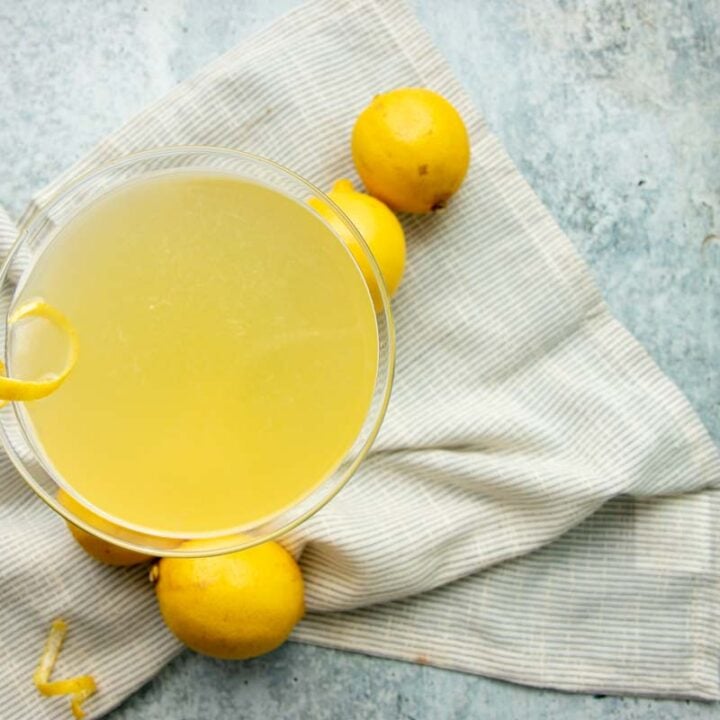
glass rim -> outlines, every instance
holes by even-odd
[[[381,387],[380,401],[372,418],[374,402],[371,400],[354,442],[338,462],[337,468],[290,505],[274,514],[232,529],[202,533],[173,533],[149,530],[123,521],[96,508],[81,496],[71,493],[81,504],[109,523],[128,533],[165,541],[178,540],[180,545],[163,547],[149,547],[94,526],[65,506],[41,485],[10,442],[4,420],[0,415],[0,442],[15,468],[37,496],[65,520],[96,537],[122,548],[154,556],[196,557],[230,553],[278,538],[302,524],[330,502],[351,479],[373,445],[384,419],[391,395],[395,368],[396,344],[395,329],[387,287],[377,262],[362,235],[345,213],[325,192],[296,172],[273,160],[254,153],[233,148],[204,145],[168,145],[134,152],[96,166],[70,177],[24,217],[18,227],[17,236],[0,268],[0,287],[6,282],[11,265],[40,220],[45,218],[67,198],[105,175],[142,162],[173,157],[208,155],[248,161],[271,169],[298,183],[332,209],[357,243],[370,267],[379,292],[381,309],[375,313],[375,326],[378,333],[378,368],[374,382],[373,399]],[[30,436],[18,402],[11,402],[11,406],[24,440],[59,489],[72,485],[58,481],[59,474],[38,451],[34,438]],[[320,492],[321,497],[300,514],[285,521],[279,520],[308,498]],[[333,476],[353,452],[357,440],[369,426],[369,434],[339,478],[333,480]],[[199,548],[182,548],[183,541],[204,540],[215,541],[215,545]],[[306,209],[326,225],[338,242],[346,244],[337,231],[311,207]],[[381,345],[379,316],[384,319],[387,344],[384,352]],[[279,527],[267,532],[262,531],[262,526],[279,521]],[[11,303],[7,314],[2,319],[7,331]],[[98,198],[81,203],[80,212]],[[224,171],[231,176],[242,177],[241,173]],[[117,187],[130,183],[132,179],[118,183]],[[255,532],[257,536],[245,536],[244,532]],[[386,367],[381,373],[383,354]],[[187,171],[179,168],[173,171],[179,173]],[[357,261],[353,259],[359,273]]]

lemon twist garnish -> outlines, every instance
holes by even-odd
[[[43,318],[53,323],[67,335],[70,345],[69,357],[64,369],[59,373],[40,380],[24,380],[5,377],[5,365],[0,361],[0,408],[9,402],[34,400],[46,397],[57,390],[71,372],[77,361],[79,350],[79,343],[76,330],[67,318],[60,311],[41,299],[34,299],[22,305],[12,313],[8,320],[8,325],[11,326],[21,320],[32,317]]]
[[[74,693],[71,699],[71,710],[74,717],[78,720],[80,720],[86,716],[82,706],[85,700],[95,692],[94,686],[92,689],[81,690],[81,691]]]
[[[51,681],[50,678],[67,632],[67,623],[60,619],[55,619],[52,624],[39,664],[33,676],[34,684],[43,695],[48,696],[66,694],[71,696],[71,710],[75,718],[82,719],[85,715],[81,704],[89,697],[96,692],[96,683],[90,675],[84,675],[62,680]]]
[[[57,619],[52,622],[50,633],[47,638],[43,651],[40,662],[33,676],[33,681],[39,690],[48,683],[51,674],[60,651],[67,629],[67,625],[62,619]]]

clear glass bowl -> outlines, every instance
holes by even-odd
[[[157,533],[139,532],[111,517],[112,525],[101,520],[96,525],[57,502],[56,495],[61,483],[36,449],[17,405],[12,403],[0,409],[0,438],[8,455],[19,472],[41,499],[67,520],[80,528],[116,545],[151,555],[194,556],[231,552],[280,536],[301,523],[325,505],[350,479],[369,450],[380,428],[390,396],[394,369],[395,349],[394,331],[388,294],[378,266],[360,234],[340,209],[319,189],[295,173],[274,162],[249,153],[230,149],[196,146],[160,148],[132,155],[94,170],[67,184],[22,224],[18,238],[0,272],[0,312],[3,318],[0,337],[7,367],[9,334],[8,317],[23,278],[56,234],[69,220],[102,195],[126,183],[163,174],[182,172],[220,172],[266,185],[306,205],[309,212],[316,214],[307,204],[308,198],[318,197],[334,209],[365,254],[379,289],[382,306],[376,316],[379,349],[378,368],[372,400],[363,425],[352,446],[333,473],[298,503],[275,516],[221,535],[200,549],[183,548],[178,538]]]

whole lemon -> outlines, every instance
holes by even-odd
[[[269,652],[283,643],[304,613],[303,581],[300,569],[291,555],[279,543],[267,542],[245,550],[212,557],[184,558],[164,557],[154,567],[150,577],[156,582],[156,594],[163,619],[171,631],[186,645],[197,652],[221,659],[246,659]],[[188,541],[182,547],[203,547],[204,541]]]
[[[369,195],[354,190],[350,180],[342,179],[336,182],[328,195],[350,219],[362,236],[377,262],[390,296],[395,293],[401,281],[404,270],[406,251],[405,238],[402,226],[394,214],[384,203]],[[317,198],[312,198],[310,203],[329,223],[345,242],[359,265],[372,296],[376,310],[380,310],[382,306],[380,293],[367,256],[346,224],[328,204]]]
[[[444,207],[448,200],[459,188],[469,166],[470,150],[468,134],[463,121],[456,109],[444,98],[431,90],[420,88],[401,88],[376,96],[365,110],[358,117],[352,133],[352,153],[357,170],[369,192],[397,211],[424,213]]]
[[[129,566],[149,561],[150,556],[143,554],[115,545],[103,540],[68,522],[68,527],[74,538],[86,552],[94,558],[106,564],[117,566]],[[116,535],[122,531],[117,525],[99,516],[83,505],[61,488],[57,494],[57,499],[61,504],[80,518],[96,528],[109,534]]]

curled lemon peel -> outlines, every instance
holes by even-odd
[[[90,675],[83,675],[61,680],[51,681],[50,678],[67,632],[67,624],[61,619],[56,619],[52,623],[39,664],[33,676],[34,683],[39,692],[46,696],[63,695],[71,695],[71,710],[75,718],[83,718],[85,714],[82,708],[83,702],[97,691],[95,680]]]
[[[80,720],[85,717],[86,714],[83,709],[82,705],[86,699],[92,695],[95,691],[94,687],[93,689],[82,690],[75,693],[71,699],[71,708],[74,718]]]
[[[52,681],[40,684],[38,688],[43,695],[50,696],[68,694],[72,694],[89,691],[93,692],[97,689],[94,679],[88,675],[84,675],[64,680]]]
[[[67,631],[67,625],[62,619],[56,619],[53,622],[45,644],[39,664],[33,676],[33,681],[40,692],[43,692],[43,687],[48,684],[49,679],[60,651],[65,636]]]
[[[58,389],[68,376],[76,364],[79,351],[79,343],[76,330],[64,314],[41,299],[34,299],[22,305],[11,314],[7,324],[11,326],[21,320],[32,317],[43,318],[54,324],[67,335],[70,345],[68,360],[63,370],[44,379],[38,380],[24,380],[5,377],[5,364],[0,361],[0,407],[10,402],[34,400],[44,398]]]

